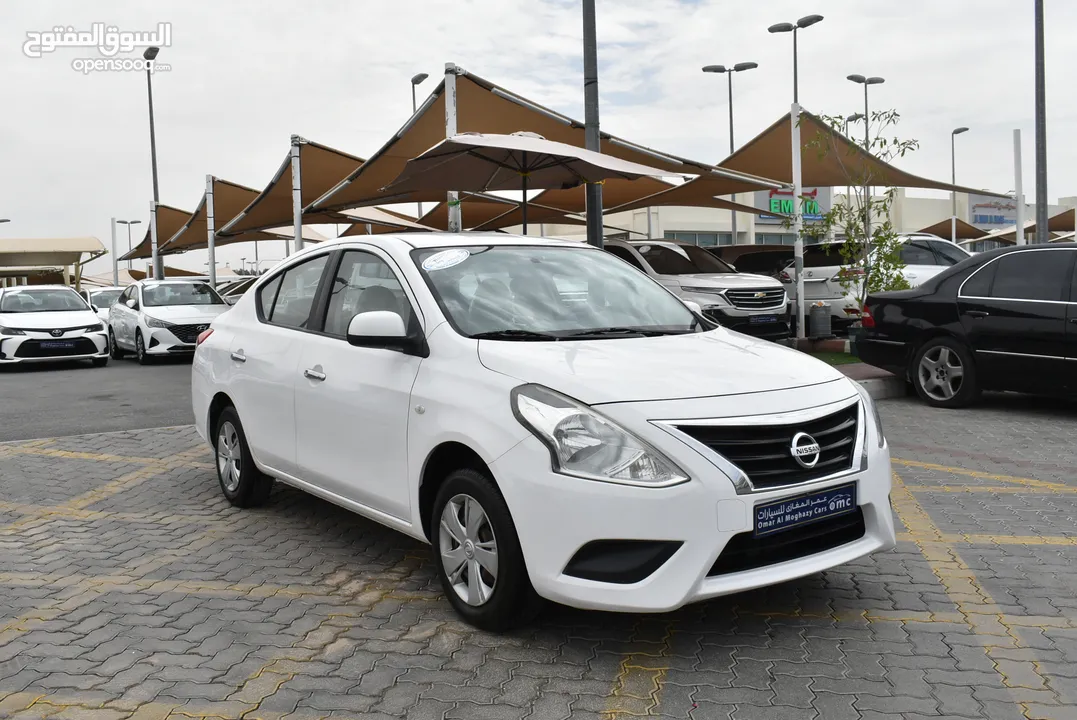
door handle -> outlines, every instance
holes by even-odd
[[[246,357],[242,353],[242,351],[238,352],[231,352],[230,356],[232,360],[236,361],[241,363],[246,362]]]
[[[974,318],[983,318],[987,317],[991,314],[985,311],[975,310],[966,311],[966,314]]]
[[[1069,320],[1070,324],[1071,323],[1077,324],[1077,317],[1071,317]]]
[[[326,379],[325,373],[311,369],[306,369],[303,373],[304,377],[312,380],[323,381]]]

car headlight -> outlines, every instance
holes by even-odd
[[[724,293],[723,289],[707,287],[681,286],[683,292],[699,294],[716,295],[720,296]]]
[[[172,326],[172,324],[156,318],[149,316],[145,316],[145,320],[148,327],[157,328],[168,328]]]
[[[881,448],[885,445],[885,438],[881,418],[875,400],[865,388],[861,384],[854,381],[849,381],[854,383],[859,393],[864,401],[865,413],[873,418],[876,432],[878,447]]]
[[[94,325],[88,326],[84,328],[85,332],[99,332],[104,331],[104,325],[100,323]]]
[[[13,336],[21,335],[25,335],[24,331],[20,329],[4,327],[0,326],[0,335]]]
[[[554,472],[587,479],[646,487],[663,487],[688,481],[688,476],[653,447],[587,406],[540,385],[523,385],[512,391],[512,409],[518,420],[549,448]]]

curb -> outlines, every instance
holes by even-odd
[[[906,384],[903,378],[895,376],[887,378],[876,378],[856,381],[866,389],[873,399],[877,400],[900,397],[906,396]]]

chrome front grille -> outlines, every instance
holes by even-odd
[[[725,295],[732,305],[740,309],[751,310],[780,309],[786,302],[786,294],[784,288],[762,288],[760,289],[731,289],[726,291]]]

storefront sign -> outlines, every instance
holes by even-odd
[[[754,206],[767,212],[756,217],[756,223],[776,225],[790,223],[794,210],[794,196],[792,190],[756,191]],[[831,208],[831,188],[813,188],[802,189],[801,212],[805,222],[820,221]]]

